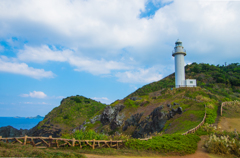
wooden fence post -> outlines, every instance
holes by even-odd
[[[2,138],[2,136],[0,136],[0,141]]]
[[[27,141],[27,137],[29,136],[25,135],[24,137],[24,141],[23,145],[26,145]]]
[[[93,146],[92,146],[94,150],[95,148],[95,139],[93,139]]]
[[[72,145],[74,148],[75,144],[75,138],[73,138],[72,141]]]
[[[51,147],[52,141],[52,135],[49,135],[49,147]]]

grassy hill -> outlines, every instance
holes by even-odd
[[[81,96],[77,95],[78,96],[74,96],[68,97],[62,100],[60,106],[56,107],[46,115],[43,121],[42,121],[31,131],[33,135],[47,135],[60,136],[62,133],[69,132],[75,127],[76,127],[82,124],[85,120],[90,118],[91,117],[97,112],[105,108],[107,106],[106,105],[86,97]]]

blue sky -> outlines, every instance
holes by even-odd
[[[77,95],[81,95],[109,104],[117,99],[121,99],[146,84],[157,81],[174,72],[174,60],[171,55],[175,42],[178,38],[182,41],[187,53],[184,63],[189,64],[193,62],[215,64],[234,63],[239,62],[240,56],[238,45],[240,40],[240,2],[227,0],[151,0],[130,0],[126,1],[118,0],[53,0],[49,1],[37,0],[1,0],[0,5],[0,116],[28,116],[45,115],[55,107],[59,105],[62,98]]]

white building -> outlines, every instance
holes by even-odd
[[[183,87],[196,87],[196,79],[189,79],[185,80],[185,73],[184,60],[184,56],[186,56],[186,51],[182,45],[182,43],[179,39],[175,42],[175,46],[174,49],[172,53],[172,56],[175,57],[175,86],[176,88]]]

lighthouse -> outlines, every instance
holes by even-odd
[[[186,56],[186,51],[182,45],[182,43],[179,39],[175,42],[175,46],[173,52],[172,50],[172,55],[175,59],[175,86],[176,88],[183,87],[196,87],[196,79],[189,79],[185,80],[185,73],[184,60],[184,56]]]

